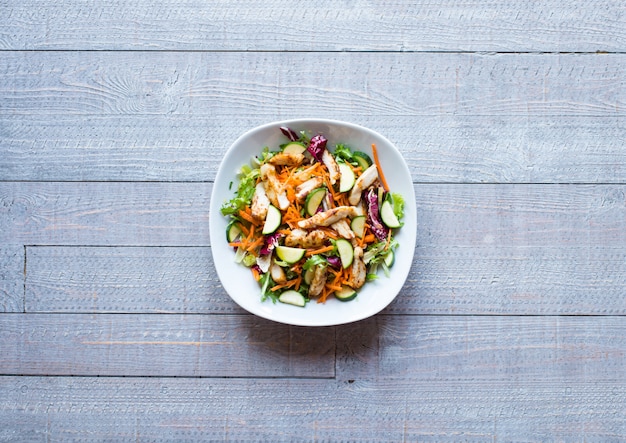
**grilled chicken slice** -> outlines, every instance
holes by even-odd
[[[351,240],[355,238],[355,235],[350,226],[349,222],[345,219],[341,219],[330,226],[342,237],[346,239]]]
[[[290,203],[287,197],[286,192],[277,177],[275,168],[272,164],[265,163],[260,167],[261,177],[266,183],[266,192],[268,197],[273,204],[282,210],[285,210],[289,207]]]
[[[322,163],[328,168],[331,184],[334,185],[340,177],[340,172],[339,167],[331,153],[327,150],[324,150],[322,157]]]
[[[352,218],[358,215],[358,210],[352,206],[339,206],[339,207],[331,209],[327,211],[320,212],[307,219],[298,222],[298,226],[303,229],[310,229],[319,226],[329,226],[338,221],[347,217]]]
[[[321,230],[306,231],[301,229],[294,229],[285,238],[285,245],[290,247],[311,248],[318,248],[323,246],[328,239],[327,234]]]
[[[326,266],[317,266],[313,275],[313,278],[309,287],[308,295],[311,297],[316,297],[320,295],[324,287],[326,281],[327,271]]]
[[[378,171],[376,165],[372,165],[367,169],[359,176],[354,185],[352,189],[348,200],[351,205],[357,205],[360,201],[362,192],[374,183],[378,178]]]
[[[352,285],[353,289],[357,289],[363,286],[365,282],[367,273],[365,265],[363,261],[364,250],[358,246],[354,248],[354,254],[352,266],[352,274],[350,282]]]
[[[308,180],[296,187],[296,196],[297,200],[301,202],[305,200],[306,196],[313,190],[319,187],[323,184],[323,179],[320,177],[315,177]]]
[[[299,165],[305,161],[305,156],[301,153],[286,153],[282,152],[276,154],[269,159],[268,162],[273,165],[294,166]]]
[[[269,269],[272,280],[278,284],[282,284],[286,282],[287,280],[286,275],[282,267],[273,262],[272,263]]]
[[[270,203],[270,201],[267,195],[264,182],[260,182],[256,185],[254,194],[252,200],[251,208],[252,216],[257,220],[261,221],[265,220],[268,210]]]

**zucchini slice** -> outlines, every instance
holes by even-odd
[[[291,153],[300,154],[306,151],[306,146],[303,144],[299,142],[290,142],[283,147],[282,152],[287,154]]]
[[[346,192],[350,190],[354,186],[356,179],[355,174],[351,167],[347,163],[343,162],[339,162],[338,165],[340,173],[339,192]]]
[[[383,260],[385,264],[388,268],[391,268],[393,265],[395,260],[395,256],[394,252],[390,248],[387,254],[385,255]]]
[[[304,307],[306,303],[305,297],[300,293],[294,290],[288,290],[282,293],[281,293],[278,299],[281,303],[289,304],[300,307]]]
[[[352,157],[359,165],[362,169],[362,171],[364,171],[372,165],[372,160],[369,155],[363,152],[359,151],[355,151],[354,153],[353,151]]]
[[[237,221],[233,221],[227,226],[226,231],[226,237],[228,242],[231,243],[237,240],[237,238],[241,235],[242,231],[238,222]]]
[[[335,242],[337,249],[343,268],[348,268],[352,264],[354,256],[354,250],[351,243],[345,239],[339,239]]]
[[[382,204],[380,210],[380,215],[383,222],[387,227],[392,228],[397,228],[401,226],[400,222],[396,216],[393,210],[393,206],[389,200],[385,200]]]
[[[280,245],[275,248],[276,253],[279,258],[283,261],[289,264],[294,264],[301,260],[304,256],[306,249],[284,246]]]
[[[357,216],[351,220],[351,228],[357,237],[362,238],[363,238],[364,234],[365,234],[366,216],[362,215],[361,216]]]
[[[317,188],[313,190],[308,194],[306,199],[305,204],[306,211],[309,216],[312,216],[316,214],[319,207],[326,195],[326,188]]]
[[[269,205],[264,225],[262,232],[264,235],[272,233],[277,230],[281,223],[282,219],[282,215],[279,209],[272,205]]]
[[[352,300],[357,296],[357,292],[352,288],[348,286],[344,285],[343,285],[341,290],[335,292],[334,294],[336,298],[340,301],[344,302]]]

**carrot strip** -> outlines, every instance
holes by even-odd
[[[275,291],[279,289],[288,288],[293,286],[297,284],[297,279],[293,279],[295,280],[290,280],[283,284],[279,284],[274,286],[275,287],[270,288],[271,291]]]
[[[264,238],[262,237],[258,237],[257,239],[246,247],[246,251],[251,252],[256,248],[262,245],[264,241]]]
[[[336,286],[332,284],[328,283],[325,286],[329,289],[333,290],[334,291],[338,291],[342,289],[342,286]]]
[[[375,144],[372,144],[372,151],[374,159],[374,161],[378,170],[379,177],[385,191],[389,193],[389,187],[387,183],[382,169],[380,163],[376,146]]]
[[[260,280],[260,275],[256,267],[252,267],[251,270],[252,273],[255,280],[258,281]]]
[[[307,250],[305,254],[306,256],[310,256],[323,253],[326,252],[332,251],[334,249],[334,245],[330,245],[328,246],[313,250]]]
[[[252,217],[252,215],[244,210],[240,210],[238,214],[239,214],[239,216],[249,222],[253,225],[257,225],[259,222]]]

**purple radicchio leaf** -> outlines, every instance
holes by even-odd
[[[264,236],[264,243],[260,250],[260,255],[264,256],[269,254],[273,251],[275,247],[279,245],[279,240],[285,235],[277,232],[275,233]]]
[[[342,265],[341,262],[340,258],[336,256],[327,256],[326,259],[329,265],[334,268],[337,269],[341,268]]]
[[[311,140],[307,149],[310,154],[319,162],[322,162],[322,156],[326,148],[327,139],[321,135],[315,135]]]
[[[280,127],[281,132],[291,141],[293,142],[298,140],[299,138],[295,131],[288,127]]]
[[[388,229],[382,222],[379,216],[379,204],[377,192],[372,188],[367,191],[365,198],[367,209],[368,221],[371,229],[378,240],[382,241],[386,239],[388,234]]]

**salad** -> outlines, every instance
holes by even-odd
[[[266,147],[239,171],[239,181],[233,198],[222,205],[221,213],[230,219],[226,231],[227,242],[235,249],[234,260],[249,268],[254,279],[259,282],[262,301],[268,299],[303,307],[311,300],[323,303],[332,296],[341,301],[353,300],[362,286],[377,278],[380,269],[387,277],[394,261],[394,251],[399,245],[394,239],[394,231],[401,228],[404,209],[403,197],[389,189],[379,162],[376,146],[372,143],[372,156],[339,143],[331,150],[325,137],[319,133],[311,137],[306,131],[297,132],[287,127],[280,127],[286,142],[273,151]]]

